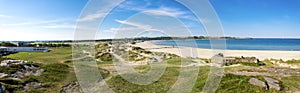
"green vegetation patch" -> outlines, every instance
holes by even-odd
[[[60,62],[63,63],[64,61],[70,59],[68,60],[72,59],[72,48],[51,48],[51,51],[49,52],[22,52],[5,56],[7,58],[23,60],[34,62],[42,63],[45,64],[52,63],[56,63]]]
[[[112,61],[112,55],[109,53],[104,53],[99,56],[97,56],[97,59],[100,59],[102,61]]]
[[[52,63],[54,64],[49,64],[42,66],[42,70],[43,69],[46,71],[42,73],[38,78],[39,81],[44,82],[59,82],[65,79],[65,78],[69,71],[69,66],[65,64],[57,63]]]
[[[294,60],[289,60],[284,63],[291,64],[300,64],[300,60],[296,60],[292,59]]]

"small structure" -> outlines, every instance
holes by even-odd
[[[32,42],[18,42],[18,46],[21,47],[26,47],[30,46]]]
[[[1,47],[0,45],[0,56],[11,54],[12,52],[11,53],[7,47]]]
[[[48,52],[49,50],[49,48],[47,47],[0,47],[0,52]]]

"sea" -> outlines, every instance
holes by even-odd
[[[290,51],[300,51],[300,39],[287,39],[269,38],[252,38],[254,39],[249,39],[231,40],[225,40],[226,49],[229,50],[271,50]],[[200,48],[211,49],[211,41],[209,40],[160,40],[158,41],[152,41],[152,43],[157,45],[172,46],[176,46],[195,47]]]

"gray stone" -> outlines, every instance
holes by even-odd
[[[213,66],[220,67],[224,66],[225,60],[224,55],[221,53],[218,54],[212,57],[211,61],[213,64]]]
[[[279,83],[279,81],[268,77],[264,77],[264,78],[267,82],[274,83]]]
[[[25,70],[35,69],[36,67],[32,65],[28,66],[29,65],[24,65]]]
[[[281,88],[279,84],[279,81],[271,78],[265,77],[263,78],[267,81],[268,87],[268,89],[274,88],[272,89],[280,90]]]
[[[41,70],[32,71],[25,73],[25,77],[26,76],[32,75],[37,76],[41,75],[44,71],[44,69],[39,69]]]
[[[68,84],[64,86],[63,86],[60,92],[61,93],[84,93],[81,89],[79,83],[77,82],[72,82]]]
[[[32,73],[36,76],[37,76],[41,75],[44,71],[44,69],[40,69],[40,70],[35,71],[35,73]]]
[[[4,77],[8,76],[8,74],[2,73],[0,73],[0,78],[4,78]]]
[[[19,60],[5,60],[1,61],[0,67],[1,66],[9,66],[14,65],[27,63],[27,61]]]
[[[267,87],[267,84],[266,86],[265,82],[262,81],[255,78],[251,78],[248,82],[253,85],[259,86],[262,87]]]
[[[44,87],[44,84],[36,82],[29,82],[31,83],[27,83],[24,87],[25,90],[31,89],[32,88],[36,89]]]

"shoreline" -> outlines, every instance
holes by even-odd
[[[265,50],[218,50],[199,48],[186,47],[176,46],[177,47],[168,46],[156,45],[152,43],[150,42],[152,41],[144,41],[146,42],[141,42],[134,45],[132,46],[140,47],[147,50],[155,52],[163,52],[168,53],[175,54],[182,57],[187,58],[185,57],[190,57],[197,58],[195,57],[202,58],[210,58],[216,54],[221,53],[222,53],[227,57],[242,57],[240,56],[249,57],[255,57],[261,60],[270,59],[281,59],[285,61],[294,59],[299,60],[300,58],[300,51],[291,51]]]

